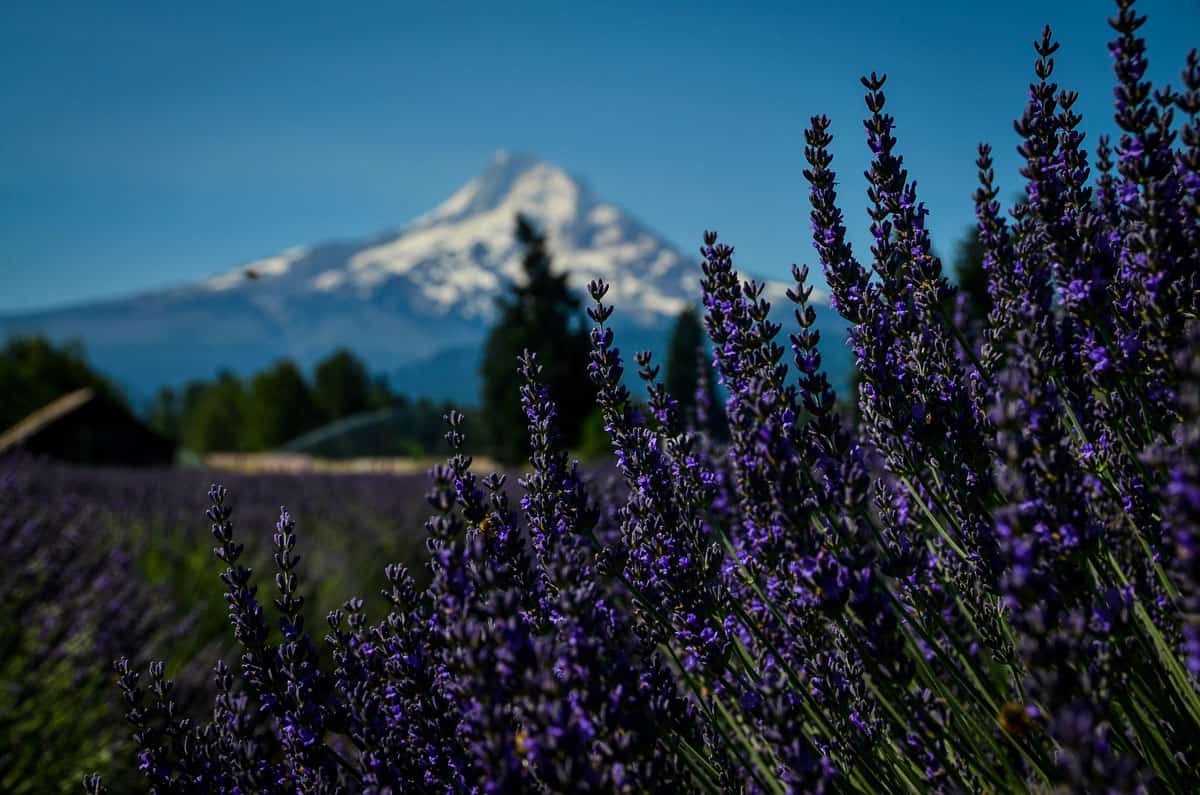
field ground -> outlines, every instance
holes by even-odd
[[[401,457],[370,457],[347,459],[327,459],[300,453],[269,453],[213,453],[204,457],[203,464],[210,469],[251,474],[300,474],[309,473],[332,474],[421,474],[442,459]],[[473,457],[473,469],[479,472],[499,471],[501,467],[494,461],[485,457]]]

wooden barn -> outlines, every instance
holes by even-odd
[[[146,426],[120,404],[89,388],[84,388],[66,394],[38,410],[0,434],[0,454],[17,449],[63,461],[85,464],[121,466],[170,466],[175,460],[175,444]]]

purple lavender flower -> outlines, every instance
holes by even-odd
[[[590,377],[615,459],[608,484],[571,462],[558,437],[559,408],[532,353],[517,361],[530,453],[516,504],[504,476],[475,474],[458,412],[447,415],[450,458],[430,470],[427,586],[398,564],[385,568],[387,617],[372,622],[364,599],[350,598],[329,615],[331,666],[306,633],[294,520],[281,511],[273,538],[278,637],[264,611],[233,529],[227,491],[214,486],[209,510],[240,666],[217,665],[212,720],[185,717],[162,665],[117,664],[140,771],[157,791],[272,792],[731,791],[753,793],[937,791],[1187,791],[1200,776],[1200,548],[1197,538],[1200,374],[1196,320],[1200,55],[1189,55],[1180,90],[1152,91],[1132,0],[1119,0],[1112,25],[1119,141],[1087,152],[1075,95],[1052,82],[1056,43],[1048,27],[1036,42],[1035,79],[1018,124],[1024,195],[1003,215],[990,147],[980,145],[975,211],[992,309],[975,327],[962,323],[963,302],[930,247],[929,216],[901,157],[880,74],[866,76],[870,265],[854,258],[837,201],[830,119],[815,115],[805,133],[813,243],[861,373],[857,423],[845,420],[825,372],[808,267],[794,267],[787,347],[763,283],[738,273],[732,248],[706,232],[701,250],[704,318],[725,403],[728,440],[707,431],[704,412],[684,417],[649,351],[633,356],[645,401],[629,392],[602,281],[592,281]]]

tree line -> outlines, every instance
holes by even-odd
[[[309,378],[295,362],[285,358],[245,378],[225,370],[212,379],[197,379],[180,388],[162,387],[140,415],[151,428],[195,452],[251,452],[275,449],[330,423],[371,412],[385,414],[383,421],[354,439],[335,446],[339,455],[429,455],[444,451],[444,419],[451,406],[424,398],[415,399],[396,392],[382,375],[371,375],[365,363],[349,350],[340,348],[319,362]],[[136,415],[137,411],[120,387],[89,364],[81,342],[54,343],[40,335],[10,338],[0,350],[0,432],[64,395],[80,388],[90,388]]]
[[[317,363],[310,379],[294,361],[285,358],[244,379],[226,370],[212,380],[196,380],[179,389],[168,387],[160,389],[146,415],[150,425],[163,434],[178,440],[184,447],[200,453],[215,451],[253,452],[277,449],[315,430],[336,421],[386,409],[385,418],[369,439],[369,446],[356,450],[342,445],[338,452],[348,455],[427,455],[443,449],[444,415],[451,407],[425,398],[413,399],[393,390],[384,376],[371,375],[365,363],[349,350],[342,347]]]
[[[386,420],[313,451],[330,455],[429,455],[444,451],[444,418],[451,404],[410,398],[395,391],[383,375],[372,375],[364,361],[343,347],[317,363],[310,377],[293,361],[285,358],[245,378],[225,370],[210,380],[195,380],[180,388],[162,387],[143,416],[151,427],[196,453],[271,451],[338,420],[387,409]],[[558,423],[565,442],[584,460],[602,459],[608,452],[608,436],[603,430],[591,381],[587,377],[590,326],[578,295],[569,287],[565,272],[554,272],[546,237],[528,218],[518,216],[514,235],[523,249],[522,277],[497,299],[497,319],[485,341],[480,364],[481,385],[480,409],[466,411],[472,430],[469,445],[509,465],[525,461],[527,416],[521,402],[517,359],[526,348],[538,354],[541,376],[558,405]],[[67,392],[87,385],[128,406],[120,388],[90,367],[78,342],[55,347],[41,336],[11,339],[0,351],[0,431]],[[685,418],[694,418],[696,395],[706,394],[708,431],[721,435],[721,404],[698,308],[689,305],[677,317],[667,343],[663,380]],[[981,246],[973,226],[954,254],[956,277],[963,290],[967,331],[979,324],[989,309]]]
[[[72,391],[87,387],[127,407],[129,403],[120,389],[111,381],[90,366],[80,343],[72,341],[58,346],[39,336],[9,338],[0,350],[0,432],[17,423],[33,412]]]

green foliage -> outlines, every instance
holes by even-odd
[[[993,304],[987,289],[987,274],[983,267],[984,251],[976,225],[971,225],[963,239],[959,243],[955,253],[954,264],[955,279],[960,290],[966,295],[968,316],[974,325],[979,325],[985,320]]]
[[[7,428],[38,409],[69,392],[88,386],[124,405],[125,399],[115,385],[88,365],[81,345],[74,341],[57,347],[42,336],[12,338],[0,350],[0,414],[0,430]]]
[[[508,295],[499,299],[499,318],[486,341],[481,369],[482,381],[482,418],[486,435],[496,459],[508,463],[517,463],[527,456],[526,418],[520,402],[521,379],[517,371],[517,360],[524,350],[535,352],[543,369],[541,378],[558,404],[560,429],[568,446],[578,444],[583,423],[593,407],[594,390],[582,374],[586,372],[590,344],[582,313],[580,299],[568,288],[566,275],[553,273],[545,238],[525,217],[517,216],[516,239],[526,248],[523,260],[524,283],[514,285]]]
[[[387,378],[381,375],[378,375],[372,378],[368,387],[367,400],[368,408],[381,408],[391,405],[395,400],[404,398],[401,396],[397,396],[392,390]]]
[[[284,359],[245,380],[229,372],[222,372],[215,381],[194,380],[181,390],[162,388],[147,411],[147,422],[160,433],[180,441],[193,452],[256,452],[284,447],[323,456],[336,457],[403,455],[416,457],[443,450],[444,415],[450,408],[425,399],[413,401],[395,394],[383,376],[372,378],[364,362],[347,349],[339,349],[316,365],[311,383],[293,361]],[[330,433],[310,444],[301,437],[328,426]],[[365,413],[387,409],[378,422],[359,423]],[[340,421],[351,419],[344,433],[337,427]],[[307,442],[298,447],[288,444],[298,440]]]
[[[681,410],[685,411],[694,406],[696,390],[699,378],[698,364],[701,362],[707,347],[707,340],[699,314],[694,306],[689,304],[677,317],[668,344],[665,375],[665,384],[669,392],[679,403]]]
[[[587,416],[582,426],[577,454],[582,461],[590,463],[608,460],[612,453],[612,445],[608,433],[604,428],[603,412],[598,408]]]
[[[181,430],[180,425],[182,395],[170,387],[162,387],[156,394],[154,399],[146,413],[145,420],[149,426],[164,436],[173,439],[179,439]]]
[[[425,455],[435,452],[447,452],[449,449],[445,442],[446,423],[445,417],[453,407],[447,403],[437,403],[427,398],[413,400],[403,396],[398,396],[391,402],[392,420],[389,433],[400,440],[414,446]],[[476,418],[473,412],[467,412],[467,433],[471,432],[475,429]]]
[[[171,640],[171,676],[179,676],[182,664],[210,645],[225,645],[228,626],[227,607],[222,601],[208,596],[212,581],[212,545],[210,536],[193,528],[166,525],[152,526],[140,522],[124,529],[124,543],[137,551],[135,562],[139,575],[147,582],[163,588],[172,605],[187,611],[187,633],[175,633]]]
[[[291,360],[281,360],[271,367],[255,375],[251,382],[248,404],[246,434],[251,437],[253,449],[272,449],[318,426],[324,421],[302,372]]]
[[[73,656],[48,657],[39,649],[36,628],[25,627],[23,636],[15,639],[17,651],[0,659],[0,712],[0,735],[9,738],[20,737],[22,742],[4,749],[4,765],[0,767],[0,791],[12,795],[42,795],[46,793],[78,793],[82,776],[97,769],[123,773],[133,781],[136,774],[129,763],[127,732],[121,721],[121,712],[113,699],[111,678],[104,670],[81,673]],[[61,751],[51,769],[46,769],[46,748]],[[37,668],[36,687],[30,687],[28,670]],[[85,644],[80,643],[76,653],[87,654]],[[125,791],[118,784],[114,791]]]
[[[223,372],[215,382],[193,391],[195,409],[182,417],[179,423],[182,433],[183,442],[191,449],[202,452],[216,451],[242,451],[250,449],[251,438],[245,431],[247,423],[247,397],[240,379],[228,372]]]
[[[396,396],[383,408],[356,414],[321,427],[290,442],[284,449],[327,458],[343,458],[393,456],[421,457],[450,452],[444,437],[446,429],[445,417],[454,407],[448,403],[438,404],[426,398],[413,401],[403,396]],[[468,429],[476,428],[477,416],[472,412],[465,421]]]
[[[665,384],[671,396],[677,400],[683,416],[694,420],[697,392],[702,373],[708,397],[709,430],[717,430],[720,426],[720,407],[715,388],[715,379],[708,354],[708,340],[699,314],[695,306],[689,304],[678,316],[668,343],[665,376]]]
[[[372,385],[366,365],[349,350],[342,347],[317,365],[314,372],[313,385],[313,398],[326,419],[338,419],[371,409]]]

